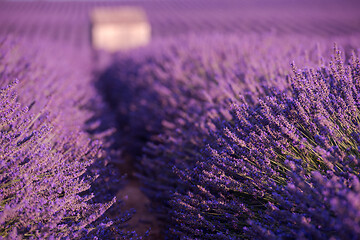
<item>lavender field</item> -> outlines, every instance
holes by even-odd
[[[0,1],[0,239],[360,239],[360,2],[349,0],[288,1],[282,0],[208,0],[128,0],[119,2],[81,1]],[[111,53],[92,47],[90,13],[97,8],[116,8],[125,6],[142,7],[151,27],[151,41],[143,46]]]

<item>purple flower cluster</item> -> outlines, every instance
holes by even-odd
[[[284,122],[288,116],[287,102],[296,97],[299,90],[294,90],[294,80],[287,77],[291,72],[289,61],[294,60],[302,67],[308,66],[313,67],[320,65],[329,76],[323,56],[329,56],[330,42],[319,38],[317,45],[308,39],[299,37],[285,37],[281,39],[272,35],[239,37],[234,35],[211,35],[199,37],[193,36],[171,40],[162,40],[140,50],[118,54],[115,61],[100,78],[99,86],[110,105],[117,114],[118,127],[125,137],[120,144],[129,154],[137,156],[136,163],[140,178],[144,185],[144,190],[151,199],[153,208],[163,222],[167,236],[172,237],[178,236],[192,238],[241,238],[245,236],[244,227],[250,228],[247,219],[262,219],[254,213],[254,218],[248,217],[251,212],[265,212],[268,196],[258,201],[256,196],[265,190],[267,174],[275,174],[279,176],[274,183],[286,185],[288,177],[277,172],[290,168],[277,160],[278,155],[286,157],[288,153],[281,153],[281,149],[292,149],[293,145],[285,144],[282,134],[255,135],[263,128],[279,130],[283,129],[292,138],[297,125],[290,122]],[[246,163],[242,156],[251,156],[261,170],[247,164],[241,172],[240,160]],[[276,166],[281,170],[265,168],[267,165],[262,166],[261,161],[269,161],[270,166]],[[305,75],[305,80],[316,73],[310,69]],[[270,155],[266,160],[262,159],[264,151]],[[339,39],[339,42],[347,42],[351,47],[352,41]],[[285,109],[274,109],[277,104]],[[229,109],[229,104],[233,105],[235,109]],[[228,158],[222,157],[228,151]],[[286,116],[277,116],[278,112]],[[242,199],[248,199],[243,204]],[[267,116],[264,109],[268,109]]]
[[[113,177],[112,181],[116,184],[116,174],[101,176],[106,172],[104,164],[108,161],[109,156],[103,149],[108,147],[97,139],[104,140],[109,135],[105,132],[99,134],[95,124],[88,125],[87,122],[92,115],[91,110],[86,107],[95,94],[86,65],[82,66],[69,62],[74,51],[63,46],[60,53],[49,43],[26,43],[10,38],[0,40],[0,179],[0,238],[11,239],[20,239],[24,238],[37,239],[83,238],[99,236],[120,237],[131,236],[136,237],[135,233],[127,232],[121,224],[131,216],[126,213],[117,213],[117,219],[112,221],[103,216],[104,212],[116,202],[114,195],[107,197],[103,179]],[[95,134],[89,135],[84,129],[92,130]],[[93,183],[103,184],[95,190]],[[97,197],[101,192],[102,198]],[[64,62],[57,62],[60,58]]]
[[[89,142],[82,146],[77,145],[77,135],[56,138],[56,141],[52,142],[52,126],[46,113],[41,113],[37,116],[28,115],[29,107],[21,108],[17,101],[11,85],[1,91],[1,180],[1,192],[0,196],[1,206],[1,236],[10,238],[21,237],[35,237],[39,238],[54,237],[78,237],[83,229],[101,215],[113,202],[103,205],[87,204],[92,197],[78,195],[89,188],[92,180],[82,176],[97,155],[100,147]]]
[[[186,194],[176,193],[171,205],[174,209],[176,222],[173,232],[180,237],[206,239],[294,239],[356,239],[359,235],[360,206],[358,199],[360,191],[359,172],[359,133],[359,86],[360,68],[358,55],[354,53],[348,63],[344,63],[339,50],[336,46],[330,64],[316,69],[311,68],[299,71],[293,64],[290,94],[275,90],[255,105],[250,105],[243,101],[233,100],[231,111],[232,117],[230,121],[217,122],[217,129],[203,154],[194,168],[178,172],[188,187]]]

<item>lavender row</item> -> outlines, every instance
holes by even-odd
[[[271,94],[273,88],[292,96],[291,85],[287,76],[290,72],[289,63],[293,59],[301,66],[314,66],[326,64],[322,56],[329,56],[330,42],[318,38],[318,45],[302,37],[289,37],[281,39],[273,35],[255,35],[242,38],[234,35],[210,35],[206,37],[194,36],[172,40],[162,40],[138,51],[119,54],[114,63],[100,78],[99,85],[108,101],[118,116],[118,126],[124,136],[121,145],[133,155],[137,155],[138,172],[145,186],[145,191],[152,200],[152,206],[164,223],[169,224],[175,215],[175,222],[163,228],[168,229],[182,218],[169,202],[174,193],[185,195],[189,188],[188,183],[184,183],[179,176],[187,169],[193,169],[202,155],[202,150],[211,137],[211,132],[216,130],[213,119],[231,120],[233,117],[228,108],[229,100],[240,101],[243,97],[252,107],[259,104],[258,99]],[[351,45],[356,44],[356,37],[352,40],[339,40]],[[185,219],[189,216],[183,215]]]
[[[1,212],[0,235],[6,239],[18,239],[26,237],[31,239],[46,238],[78,238],[108,234],[115,231],[118,236],[135,236],[119,226],[130,217],[125,213],[119,213],[118,218],[113,221],[102,216],[109,207],[117,204],[114,195],[106,196],[106,185],[96,186],[105,177],[113,177],[114,182],[121,177],[115,174],[104,177],[104,165],[109,157],[104,150],[107,146],[96,139],[105,140],[106,134],[89,136],[84,130],[96,129],[96,124],[86,125],[93,114],[87,106],[92,98],[96,99],[95,91],[91,86],[87,64],[82,65],[71,62],[72,51],[63,46],[61,53],[54,48],[54,44],[45,42],[37,43],[26,43],[12,39],[2,39],[0,44],[1,127],[1,161],[0,192]],[[104,194],[103,200],[99,201],[98,194]]]
[[[203,239],[288,239],[292,238],[319,239],[355,239],[360,235],[359,222],[360,207],[358,203],[359,189],[359,89],[360,64],[357,51],[345,62],[337,46],[329,63],[322,67],[299,70],[293,64],[293,72],[291,78],[291,95],[278,91],[274,91],[255,105],[247,104],[244,100],[232,102],[232,120],[223,122],[217,122],[217,129],[203,154],[194,168],[178,171],[185,184],[188,191],[184,193],[176,193],[172,203],[177,223],[173,229],[175,234],[181,237]]]

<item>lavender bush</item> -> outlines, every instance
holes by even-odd
[[[241,100],[240,93],[251,106],[259,105],[258,98],[271,94],[271,87],[291,95],[290,84],[286,77],[289,72],[289,60],[294,59],[302,66],[314,66],[324,64],[322,56],[330,55],[326,50],[329,45],[327,41],[318,39],[319,45],[303,38],[289,37],[282,39],[270,35],[242,38],[232,35],[215,35],[217,36],[197,37],[193,36],[186,39],[164,40],[138,51],[119,54],[113,64],[100,79],[99,84],[107,100],[118,115],[119,129],[127,136],[121,143],[132,155],[137,155],[138,172],[145,186],[145,191],[152,200],[153,208],[164,222],[169,225],[172,214],[176,215],[175,219],[187,218],[187,215],[178,214],[169,204],[169,200],[175,192],[185,195],[189,188],[189,184],[180,181],[178,176],[184,169],[193,169],[201,155],[201,150],[205,145],[211,131],[216,130],[211,119],[223,119],[229,121],[233,118],[227,107],[230,99],[236,102]],[[257,51],[262,54],[252,54]],[[309,44],[301,45],[300,42]]]
[[[113,177],[112,182],[117,183],[121,180],[117,172],[104,166],[109,160],[109,155],[103,150],[108,146],[95,139],[106,140],[110,130],[99,133],[95,124],[88,125],[88,120],[91,116],[91,111],[86,109],[88,103],[95,93],[91,86],[90,79],[85,66],[77,68],[71,62],[65,61],[61,64],[51,59],[55,57],[68,61],[71,53],[64,47],[61,53],[52,52],[52,44],[42,43],[41,47],[48,50],[42,52],[38,46],[9,38],[0,40],[0,84],[1,92],[0,153],[1,157],[0,192],[0,236],[5,239],[84,238],[137,238],[136,233],[126,231],[123,223],[130,218],[130,213],[118,212],[115,219],[109,219],[102,214],[111,206],[115,204],[116,199],[107,192],[109,183],[105,178]],[[86,134],[85,129],[92,130],[92,135]]]
[[[357,199],[359,195],[359,112],[359,58],[354,54],[349,63],[345,64],[339,50],[335,47],[335,53],[328,66],[315,69],[298,70],[293,64],[293,75],[291,79],[291,95],[279,91],[275,91],[255,105],[250,105],[243,101],[233,101],[231,113],[233,117],[231,121],[217,123],[217,130],[212,141],[194,168],[178,172],[190,190],[185,194],[177,193],[172,203],[177,224],[172,231],[181,238],[214,239],[287,239],[291,238],[308,239],[356,239],[359,235],[359,205]]]
[[[1,226],[1,236],[10,238],[31,237],[42,238],[51,237],[77,237],[85,227],[99,217],[113,203],[103,204],[88,204],[87,201],[91,199],[93,195],[83,196],[78,195],[90,187],[91,180],[82,175],[98,153],[98,146],[89,143],[81,147],[77,143],[77,135],[56,139],[56,145],[50,144],[51,138],[51,126],[48,118],[45,113],[34,116],[27,115],[28,107],[22,108],[16,101],[16,96],[12,91],[11,85],[10,87],[1,90],[1,159]]]

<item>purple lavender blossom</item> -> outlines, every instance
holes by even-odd
[[[234,102],[239,109],[247,108],[245,103],[255,109],[259,108],[264,100],[257,100],[280,91],[290,97],[296,92],[292,90],[291,81],[287,77],[290,72],[289,63],[293,58],[302,66],[313,66],[325,64],[322,57],[330,54],[325,50],[330,44],[325,40],[319,39],[319,44],[312,43],[304,38],[287,37],[281,40],[271,35],[242,38],[232,35],[214,35],[216,36],[182,38],[174,40],[164,40],[142,49],[128,53],[120,53],[114,63],[103,75],[98,83],[106,99],[117,114],[119,128],[126,137],[120,143],[129,154],[137,156],[138,175],[145,186],[144,190],[152,200],[152,207],[166,226],[164,228],[168,237],[180,236],[184,233],[192,233],[187,236],[202,236],[206,239],[216,236],[210,231],[224,232],[224,236],[232,236],[226,234],[227,221],[235,221],[232,215],[215,224],[206,218],[194,217],[192,213],[200,214],[214,198],[206,187],[215,172],[223,174],[219,166],[207,169],[207,161],[203,160],[203,150],[207,143],[214,141],[212,132],[224,128],[217,126],[220,120],[231,122],[242,114],[244,119],[239,119],[246,132],[239,138],[230,126],[225,133],[234,138],[234,143],[221,145],[225,150],[233,153],[238,150],[248,154],[245,150],[250,136],[248,131],[254,131],[259,125],[274,121],[274,127],[281,128],[290,136],[296,140],[297,135],[289,124],[281,126],[282,118],[278,119],[272,116],[260,115],[248,123],[246,116],[250,114],[245,111],[238,113],[228,108],[229,103]],[[254,167],[245,169],[249,176],[244,173],[242,179],[251,182]],[[245,210],[246,206],[239,206],[235,200],[231,205],[239,212],[239,217],[247,215],[239,210]],[[223,184],[238,186],[238,182],[223,178],[215,180]],[[235,160],[232,168],[227,162],[220,165],[232,172],[237,164]],[[266,134],[255,138],[258,144],[265,144]],[[218,213],[215,211],[208,216],[213,220],[218,219]],[[221,209],[225,202],[218,202],[212,207]],[[309,45],[301,48],[299,43],[308,41]],[[187,195],[188,191],[195,188],[196,194]],[[263,153],[259,150],[252,150],[259,155]],[[195,226],[203,224],[208,227],[201,228]],[[279,133],[275,142],[283,137]],[[195,202],[202,205],[191,207]],[[184,205],[190,208],[183,211]],[[256,50],[262,54],[253,54]],[[271,101],[278,101],[273,96]],[[242,229],[243,225],[235,228]],[[174,201],[169,200],[175,197]]]
[[[316,69],[306,69],[300,72],[293,64],[293,73],[291,79],[291,95],[279,91],[275,91],[252,106],[243,101],[232,101],[232,120],[217,124],[217,131],[206,152],[194,168],[182,171],[178,173],[187,184],[187,193],[177,193],[172,203],[177,224],[172,231],[181,237],[206,239],[210,238],[221,239],[287,239],[291,238],[338,239],[356,239],[359,235],[359,205],[356,199],[359,193],[358,185],[359,181],[359,152],[357,135],[359,131],[358,117],[358,102],[359,88],[357,84],[359,76],[359,59],[354,53],[349,63],[345,64],[337,47],[328,66]]]
[[[44,238],[51,237],[78,237],[86,226],[100,216],[112,203],[101,205],[93,205],[86,203],[91,199],[92,195],[80,197],[80,193],[88,189],[92,180],[83,177],[84,173],[98,153],[98,146],[89,143],[81,147],[76,144],[76,134],[72,137],[58,138],[55,145],[51,143],[52,126],[44,112],[37,117],[33,117],[28,114],[29,107],[21,108],[10,85],[7,89],[1,89],[1,173],[1,227],[1,236],[11,238],[15,236]]]
[[[29,238],[61,238],[114,237],[137,237],[136,233],[128,231],[122,224],[131,217],[130,213],[117,213],[117,219],[108,219],[103,214],[117,200],[106,192],[107,187],[102,179],[112,176],[114,183],[118,183],[116,172],[106,176],[98,175],[106,172],[104,164],[109,161],[109,155],[103,150],[108,147],[95,138],[104,140],[112,130],[98,134],[97,129],[91,136],[83,130],[96,127],[86,125],[92,114],[86,106],[95,93],[90,83],[86,68],[71,68],[67,61],[61,64],[51,60],[56,56],[67,60],[72,53],[64,47],[62,53],[54,53],[46,42],[40,46],[48,51],[41,51],[38,46],[10,38],[0,40],[0,85],[1,91],[0,120],[0,164],[0,203],[0,236],[6,239]],[[98,186],[102,180],[102,188],[95,189],[94,181]],[[98,194],[104,194],[100,200]]]

